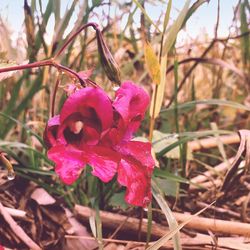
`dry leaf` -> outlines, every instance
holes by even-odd
[[[149,74],[154,84],[159,85],[160,83],[161,78],[160,69],[160,65],[157,57],[153,49],[150,44],[151,43],[146,42],[144,46],[144,51],[146,66]]]
[[[55,203],[56,201],[47,191],[42,188],[38,188],[31,194],[31,198],[36,201],[39,205],[50,205]]]
[[[91,237],[86,228],[82,224],[78,222],[70,211],[71,210],[65,209],[66,215],[72,227],[71,229],[74,231],[70,232],[66,232],[69,234],[73,234],[77,236],[79,236],[79,238],[68,238],[66,239],[66,243],[65,250],[73,250],[77,249],[86,250],[94,249],[98,246],[97,242],[93,239],[84,239],[80,237],[82,236]]]
[[[249,171],[250,159],[250,130],[239,130],[240,140],[240,145],[238,149],[237,153],[231,167],[228,171],[226,175],[220,191],[225,193],[231,185],[235,178],[235,176],[238,170],[243,157],[247,158],[246,159],[246,163],[245,165],[246,171]]]
[[[150,116],[153,118],[157,118],[160,112],[164,96],[165,92],[166,80],[166,74],[167,60],[167,56],[164,56],[161,61],[160,72],[161,76],[160,79],[160,83],[158,87],[159,88],[154,88],[153,94],[151,99],[150,110]]]

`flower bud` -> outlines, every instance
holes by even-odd
[[[119,85],[121,84],[120,71],[118,66],[112,55],[105,42],[104,41],[103,36],[100,30],[97,29],[96,32],[97,38],[98,50],[100,58],[101,63],[104,70],[106,74],[110,81]]]

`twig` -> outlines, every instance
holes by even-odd
[[[230,64],[221,59],[217,58],[209,58],[193,57],[189,57],[191,58],[187,58],[178,62],[179,65],[194,61],[198,63],[204,63],[216,65],[223,67],[221,68],[226,68],[232,71],[240,77],[240,78],[245,79],[246,77],[244,73],[232,64]],[[170,73],[174,68],[174,65],[170,65],[172,66],[169,66],[166,72],[166,74]]]
[[[207,149],[215,147],[219,146],[218,145],[218,143],[216,137],[210,137],[212,138],[208,138],[194,141],[189,142],[188,145],[192,151],[197,151],[203,149]],[[229,135],[223,135],[219,137],[221,142],[224,144],[235,144],[240,142],[240,138],[238,134],[236,132],[235,134]]]
[[[14,209],[15,208],[4,207],[4,208],[12,217],[21,218],[26,218],[26,212],[22,210]]]
[[[214,39],[217,39],[218,35],[218,30],[220,18],[220,0],[217,0],[217,17],[216,22],[214,35]]]
[[[212,189],[212,190],[216,189],[222,185],[222,180],[218,179],[213,180],[215,179],[210,178],[210,180],[199,184],[199,186],[195,185],[190,185],[189,191],[192,191],[201,189],[205,189],[207,190]]]
[[[43,250],[24,232],[24,231],[13,219],[6,209],[2,204],[0,201],[0,212],[5,220],[9,225],[12,230],[18,237],[19,238],[31,249],[36,250]]]
[[[100,211],[100,215],[103,225],[110,228],[116,228],[127,219],[126,223],[125,222],[121,230],[124,230],[136,233],[138,228],[139,222],[140,220],[136,218],[127,218],[127,216],[116,214],[109,212]],[[90,208],[78,205],[75,205],[75,211],[78,216],[84,220],[88,221],[92,211]],[[165,234],[169,229],[165,227],[160,225],[156,225],[156,223],[152,223],[152,235],[157,236],[161,236]],[[147,220],[143,219],[141,229],[142,233],[146,234],[147,232]]]
[[[217,42],[224,42],[229,40],[233,40],[241,38],[250,34],[250,31],[249,31],[242,33],[242,34],[230,37],[231,36],[223,38],[218,38],[214,40]]]
[[[72,34],[59,51],[55,54],[54,58],[57,58],[66,48],[75,38],[78,34],[86,28],[91,26],[92,28],[93,26],[94,30],[98,30],[99,29],[97,24],[92,22],[90,23],[88,23],[84,25],[80,28],[73,34]]]
[[[236,39],[246,35],[249,35],[249,32],[247,32],[238,36],[232,37],[228,37],[224,39],[218,39],[217,36],[217,31],[219,23],[219,12],[220,6],[219,8],[219,3],[218,1],[217,18],[215,29],[215,36],[209,45],[201,55],[199,61],[196,61],[190,68],[180,83],[177,90],[177,93],[181,90],[188,77],[190,76],[193,71],[198,65],[199,63],[207,54],[213,47],[216,42],[223,42],[232,39]],[[174,101],[174,97],[172,97],[168,104],[167,103],[166,108],[170,107],[170,106],[173,102]]]
[[[218,243],[219,247],[227,247],[227,248],[240,250],[247,249],[249,248],[249,244],[244,244],[244,238],[242,237],[233,238],[231,237],[221,237],[219,238],[218,239]],[[182,245],[185,246],[192,246],[213,245],[211,237],[203,234],[197,234],[197,236],[193,238],[182,238]],[[132,243],[138,245],[143,245],[143,247],[146,243],[145,242],[131,241],[126,240],[110,239],[105,239],[104,237],[103,241],[106,242],[110,242],[123,244],[127,244]],[[87,239],[85,240],[95,239],[94,237],[82,236],[65,235],[65,238],[72,239]],[[170,242],[164,243],[164,247],[171,248],[172,250],[173,246],[174,245]],[[150,242],[149,245],[155,244],[154,243],[154,242]]]
[[[211,218],[207,218],[201,217],[196,216],[192,221],[188,223],[185,227],[199,230],[204,231],[210,230],[213,232],[229,234],[237,235],[250,236],[250,225],[246,223],[237,222],[221,220]],[[100,216],[103,223],[106,227],[115,228],[123,221],[125,220],[126,216],[103,211],[100,211]],[[77,215],[86,221],[88,221],[90,215],[92,211],[90,208],[78,205],[75,206],[75,211]],[[166,234],[169,230],[168,228],[158,224],[154,223],[152,225],[152,235],[160,237]],[[136,232],[136,226],[139,222],[139,219],[133,218],[129,218],[126,224],[124,224],[123,229],[132,232]],[[191,214],[184,214],[173,212],[174,215],[177,221],[183,222],[190,218]],[[144,219],[142,223],[142,232],[146,234],[147,226],[147,220]]]
[[[126,244],[132,242],[139,245],[139,244],[142,245],[146,245],[146,243],[144,242],[136,241],[120,240],[107,238],[103,238],[103,241],[109,243],[107,242],[120,243]],[[95,240],[95,238],[94,237],[84,236],[67,235],[66,235],[65,234],[65,238],[72,239],[82,239]]]
[[[222,220],[210,218],[198,217],[197,215],[197,217],[187,224],[186,227],[190,228],[204,231],[211,230],[212,232],[229,234],[234,235],[240,235],[248,237],[250,236],[250,225],[247,223],[238,222]],[[174,215],[178,222],[183,222],[185,221],[192,215],[188,214],[176,213],[175,211]]]
[[[190,178],[190,183],[199,184],[200,184],[208,180],[209,177],[213,176],[217,173],[225,172],[228,168],[228,167],[227,163],[223,162],[222,163],[216,166],[212,169],[205,172],[200,175],[197,176],[191,179]],[[234,157],[233,157],[228,160],[231,165],[233,163]]]
[[[226,214],[235,218],[240,219],[241,219],[241,217],[240,213],[235,212],[228,209],[223,208],[215,206],[216,205],[211,205],[213,206],[208,207],[208,210],[213,210],[218,213],[220,213],[224,215]],[[204,202],[198,201],[197,200],[196,204],[198,207],[203,208],[208,206],[209,205]],[[249,220],[247,221],[247,220],[243,222],[250,222]]]
[[[199,63],[197,60],[190,68],[180,83],[177,89],[177,93],[179,93],[179,92],[182,88],[187,79],[191,74],[195,68],[196,68]],[[215,43],[215,40],[212,40],[212,42],[210,44],[201,55],[200,58],[204,58],[210,50],[211,50]],[[173,102],[174,100],[174,97],[172,97],[168,104],[166,106],[167,109]]]
[[[55,112],[55,106],[56,94],[58,90],[59,85],[61,81],[61,71],[59,71],[57,77],[55,86],[53,92],[52,98],[51,117],[53,117]]]
[[[36,68],[47,66],[52,66],[61,71],[67,73],[72,77],[77,78],[82,85],[84,85],[83,79],[81,77],[78,73],[74,71],[69,68],[58,63],[52,58],[52,59],[45,60],[32,63],[13,66],[4,68],[0,68],[0,73],[8,72],[12,71],[21,70],[27,69]],[[93,84],[96,88],[96,85],[91,82],[89,83]]]

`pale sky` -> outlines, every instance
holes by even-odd
[[[212,37],[213,35],[217,12],[217,0],[210,0],[209,4],[206,3],[201,6],[190,19],[187,24],[185,32],[181,32],[181,38],[184,38],[188,36],[194,38],[205,31]],[[0,15],[6,19],[7,19],[10,28],[13,32],[13,40],[17,37],[18,33],[22,32],[23,26],[24,15],[23,10],[23,0],[0,0]],[[229,29],[230,24],[231,26],[233,15],[233,6],[234,8],[239,0],[221,0],[220,23],[218,31],[219,36],[224,37],[228,35]],[[154,20],[158,20],[161,15],[166,9],[167,0],[165,4],[146,5],[146,10],[149,16]],[[184,0],[173,0],[173,5],[171,13],[171,20],[174,20],[178,14],[178,11],[182,8],[184,4]],[[71,4],[73,0],[61,0],[61,13],[63,13],[66,7]],[[52,19],[47,30],[48,36],[48,41],[52,37],[53,29],[54,25]],[[111,15],[120,12],[115,3],[111,9]],[[68,30],[69,32],[74,23],[76,19],[76,15],[73,15],[71,22],[69,24]],[[139,21],[140,11],[138,10],[134,16],[134,20],[135,24]],[[122,26],[126,24],[126,19],[128,15],[125,15],[120,25]],[[95,10],[98,12],[99,16],[106,7],[104,5],[103,9]],[[100,20],[94,16],[91,20],[98,23]],[[48,0],[42,0],[43,5],[46,6]],[[78,0],[81,2],[87,0]],[[119,1],[120,4],[123,1]],[[196,1],[193,0],[192,3]]]

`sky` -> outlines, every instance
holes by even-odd
[[[201,6],[190,19],[186,25],[185,34],[181,34],[182,38],[186,36],[194,38],[200,34],[206,32],[209,36],[213,36],[217,13],[217,0],[210,0],[209,4],[206,3]],[[22,33],[24,16],[23,9],[23,0],[0,0],[0,16],[7,20],[9,27],[13,33],[12,39],[15,39],[21,31]],[[231,25],[233,17],[233,6],[234,8],[239,0],[225,0],[221,1],[220,22],[218,33],[219,37],[227,37],[229,30],[229,26]],[[149,16],[154,20],[158,20],[160,15],[166,10],[167,2],[169,1],[165,1],[165,4],[160,4],[146,5],[146,10]],[[173,3],[171,13],[171,20],[173,21],[176,17],[184,4],[184,0],[173,0]],[[47,30],[48,35],[47,38],[48,40],[52,39],[54,26],[53,20],[51,20],[49,26]],[[73,0],[61,0],[61,8],[61,13],[63,13],[67,7],[67,6],[71,4]],[[139,22],[140,12],[138,9],[134,17],[134,22],[137,23]],[[74,15],[69,25],[68,30],[69,32],[76,19],[76,15]],[[114,4],[111,10],[111,14],[114,14],[120,12]],[[119,24],[124,27],[128,14],[124,16],[123,21]],[[41,0],[45,7],[48,0]],[[93,21],[99,22],[100,20],[94,16]],[[101,14],[103,10],[99,9],[100,13]],[[81,1],[87,1],[85,0],[78,0]],[[117,1],[120,3],[123,1]],[[60,0],[53,0],[56,1],[60,1]],[[196,1],[193,0],[192,3]]]

